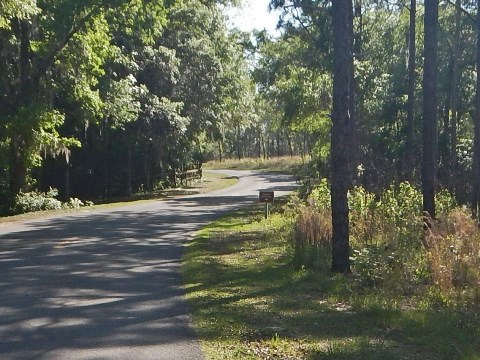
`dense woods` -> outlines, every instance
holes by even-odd
[[[227,31],[221,7],[231,2],[201,1],[86,1],[35,1],[11,0],[0,4],[0,85],[1,89],[0,138],[0,201],[3,213],[11,210],[17,193],[38,189],[59,188],[61,198],[78,197],[88,199],[131,193],[170,185],[172,173],[184,168],[197,166],[216,142],[222,154],[227,133],[240,131],[244,121],[253,116],[253,87],[243,50],[244,34]]]
[[[60,198],[99,199],[174,186],[174,172],[196,167],[210,159],[299,155],[311,161],[309,177],[330,179],[334,271],[349,271],[349,192],[358,186],[379,198],[387,188],[399,188],[404,180],[422,191],[422,210],[435,220],[437,216],[436,195],[445,189],[460,204],[469,204],[473,214],[477,215],[480,189],[480,95],[479,84],[480,50],[480,4],[473,1],[403,1],[344,0],[340,1],[271,0],[270,8],[283,10],[279,22],[280,35],[275,37],[263,31],[250,34],[226,28],[226,8],[239,5],[237,1],[189,0],[148,1],[136,0],[3,0],[0,7],[0,209],[3,215],[18,211],[19,193],[58,189]]]

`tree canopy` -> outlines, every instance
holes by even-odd
[[[156,1],[134,0],[5,0],[0,3],[0,208],[8,214],[18,193],[34,189],[58,188],[62,197],[75,196],[92,199],[169,186],[173,185],[173,173],[202,164],[206,159],[232,157],[269,157],[289,155],[311,156],[316,173],[331,179],[336,187],[339,173],[344,185],[341,191],[360,184],[375,194],[406,179],[419,187],[423,180],[424,210],[435,216],[434,194],[443,188],[453,192],[460,203],[471,202],[472,212],[477,213],[479,192],[478,59],[478,4],[473,1],[357,0],[344,2],[271,0],[270,8],[283,10],[279,20],[280,36],[273,37],[264,31],[251,34],[227,28],[225,10],[239,1],[173,0]],[[338,49],[342,42],[348,41],[349,77],[342,88],[347,96],[335,103],[336,81],[340,75]],[[334,149],[339,105],[346,106],[349,127],[344,150]],[[335,28],[337,8],[344,5],[348,16],[343,41]]]

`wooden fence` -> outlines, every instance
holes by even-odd
[[[175,172],[174,177],[174,183],[176,187],[178,182],[180,180],[180,184],[184,184],[188,185],[188,181],[192,181],[198,179],[202,179],[203,173],[202,168],[197,168],[199,169],[193,169],[187,170],[180,172]]]

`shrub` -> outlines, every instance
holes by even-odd
[[[63,208],[70,209],[78,209],[81,207],[86,205],[83,202],[77,198],[70,198],[68,202],[66,202],[63,204]]]
[[[331,205],[330,186],[326,178],[323,178],[318,185],[314,187],[308,199],[309,204],[319,210],[331,210]]]
[[[62,203],[55,198],[58,196],[58,190],[53,188],[49,188],[51,189],[46,193],[35,191],[24,193],[20,193],[16,195],[15,200],[15,204],[13,210],[16,213],[24,213],[36,211],[49,210],[56,210],[62,208]]]
[[[433,284],[443,299],[452,300],[452,294],[480,304],[480,231],[466,210],[458,208],[453,195],[443,189],[436,196],[438,220],[432,221],[432,227],[425,235],[422,215],[422,196],[420,191],[406,181],[396,186],[392,186],[377,196],[361,187],[356,187],[349,192],[348,197],[350,213],[351,254],[352,270],[359,275],[361,283],[406,294],[420,291]],[[297,200],[295,205],[296,215],[293,234],[294,262],[297,266],[317,267],[330,262],[332,229],[331,224],[330,189],[327,179],[323,179],[311,192],[306,205]]]
[[[374,194],[368,192],[362,187],[356,186],[348,195],[348,200],[350,215],[351,237],[357,242],[363,244],[371,244],[376,236],[376,228],[377,230],[375,211],[376,203]]]
[[[421,233],[423,222],[421,218],[422,210],[422,196],[420,191],[407,182],[403,182],[396,187],[392,186],[382,193],[376,207],[377,216],[379,220],[379,227],[376,232],[382,237],[380,242],[389,244],[396,247],[418,248],[422,234]]]
[[[58,195],[58,190],[54,188],[52,188],[46,193],[37,191],[33,191],[25,193],[19,193],[15,199],[15,204],[13,208],[13,213],[25,213],[37,211],[67,209],[78,209],[84,206],[93,206],[92,202],[88,201],[85,203],[77,198],[70,198],[68,202],[63,203],[56,198]]]

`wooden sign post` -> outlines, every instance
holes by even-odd
[[[268,219],[269,211],[269,204],[274,202],[274,192],[272,191],[266,191],[260,190],[259,193],[259,202],[261,203],[265,203],[265,219]]]

